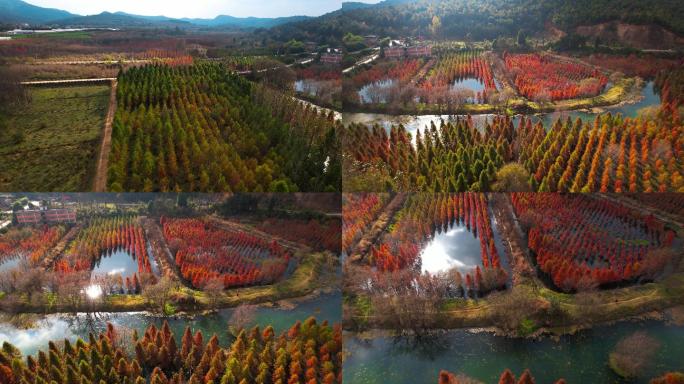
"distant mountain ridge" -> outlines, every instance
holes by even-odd
[[[114,14],[128,16],[153,22],[183,22],[195,25],[210,27],[232,26],[244,28],[267,28],[285,23],[301,21],[312,17],[307,16],[295,16],[272,18],[244,17],[236,17],[228,15],[219,15],[214,18],[173,18],[165,16],[148,16],[131,14],[123,12],[117,12]]]
[[[172,19],[155,21],[121,13],[102,12],[100,14],[84,16],[78,16],[54,21],[53,23],[62,26],[66,26],[98,28],[113,28],[125,26],[130,27],[172,27],[176,26],[181,27],[191,25],[188,23]]]
[[[23,23],[39,25],[44,24],[67,26],[98,27],[189,27],[232,28],[269,28],[283,24],[293,22],[303,21],[312,18],[308,16],[295,16],[271,18],[247,17],[237,17],[226,15],[219,15],[212,19],[206,18],[183,18],[179,19],[163,16],[148,16],[131,14],[123,12],[104,12],[94,15],[77,15],[66,11],[36,6],[21,0],[0,0],[0,23]]]
[[[35,6],[20,0],[0,0],[0,22],[13,23],[24,23],[35,24],[52,22],[58,20],[79,16],[62,10]]]
[[[367,3],[355,1],[348,1],[342,2],[342,6],[341,9],[344,11],[348,11],[358,9],[388,6],[401,4],[410,2],[413,0],[384,0],[377,3]]]
[[[372,7],[374,4],[365,3],[361,2],[356,2],[350,1],[348,2],[343,2],[341,8],[343,11],[347,11],[357,9]]]
[[[220,15],[212,19],[192,18],[184,18],[180,20],[189,22],[193,24],[215,27],[228,25],[233,26],[237,26],[247,28],[268,28],[279,25],[292,22],[296,22],[310,19],[312,17],[306,16],[295,16],[272,18],[267,18],[249,17],[243,18],[226,15]]]

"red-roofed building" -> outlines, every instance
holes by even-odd
[[[53,209],[45,211],[45,218],[48,223],[61,222],[65,222],[72,223],[76,222],[76,212],[72,210],[68,209]]]
[[[404,56],[405,55],[405,51],[404,47],[399,46],[401,47],[391,47],[385,48],[384,53],[386,58],[399,58]]]
[[[41,211],[37,210],[23,210],[15,212],[15,214],[18,223],[23,224],[36,224],[41,222],[42,218]]]
[[[44,222],[47,223],[76,223],[76,211],[69,209],[52,209],[48,210],[24,210],[15,212],[18,224],[39,224]]]
[[[410,57],[431,56],[431,46],[426,45],[424,46],[414,46],[407,48],[407,55]]]
[[[339,64],[342,60],[342,54],[336,53],[322,53],[321,56],[320,61],[323,63]]]

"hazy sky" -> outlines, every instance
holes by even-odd
[[[161,15],[178,18],[184,17],[201,18],[212,18],[218,15],[222,14],[240,17],[254,16],[259,17],[273,17],[298,15],[317,16],[339,9],[341,5],[341,0],[24,0],[29,3],[43,7],[56,8],[82,15],[98,14],[104,11],[114,12],[119,11],[142,15]],[[376,2],[376,0],[364,0],[364,2]]]

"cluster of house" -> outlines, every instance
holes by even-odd
[[[394,45],[396,46],[391,46],[384,49],[384,53],[385,57],[390,58],[413,57],[420,57],[431,56],[432,54],[431,46],[427,45],[423,45],[413,46],[407,47],[399,45]]]
[[[19,224],[32,224],[55,223],[76,223],[76,211],[72,209],[61,208],[59,209],[35,210],[25,210],[17,211],[14,213]]]
[[[415,57],[423,57],[432,55],[432,47],[429,45],[424,43],[421,38],[418,38],[417,44],[411,43],[404,39],[393,39],[389,40],[388,46],[384,48],[384,53],[385,57],[390,58]],[[365,43],[370,46],[374,46],[380,43],[380,38],[376,35],[368,35],[364,37]]]
[[[0,210],[6,214],[5,218],[8,219],[14,216],[18,224],[36,224],[59,223],[75,223],[77,216],[75,208],[66,207],[64,198],[47,197],[43,200],[31,200],[25,197],[18,200],[16,195],[8,193],[4,193],[0,195]],[[51,205],[61,203],[61,208],[56,207],[52,208]]]
[[[328,48],[327,51],[321,54],[320,60],[322,63],[333,64],[338,64],[342,62],[343,54],[341,50],[340,49],[332,48]]]

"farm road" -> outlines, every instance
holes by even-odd
[[[404,193],[399,193],[386,205],[384,209],[363,236],[354,247],[350,253],[349,259],[352,261],[359,261],[368,256],[371,247],[385,230],[397,211],[402,207],[404,202],[408,195]]]
[[[112,78],[110,97],[107,115],[105,121],[105,125],[99,152],[93,190],[96,192],[104,192],[106,188],[108,161],[111,148],[112,125],[117,103],[116,102],[117,80]]]

